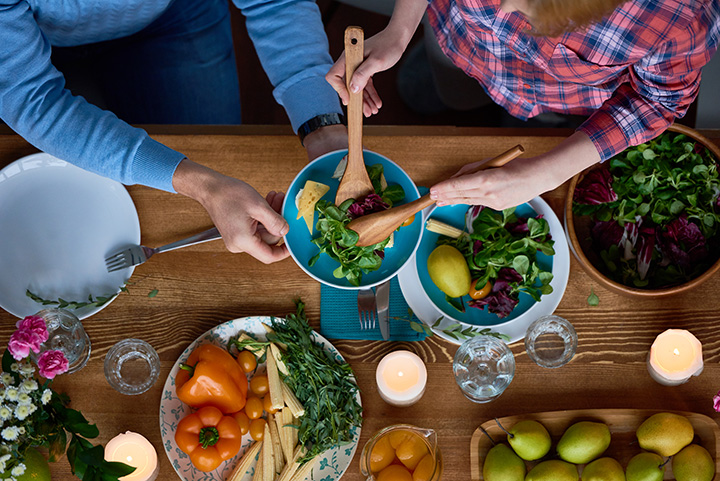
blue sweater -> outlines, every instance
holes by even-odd
[[[63,75],[50,63],[51,46],[72,46],[115,39],[138,32],[160,16],[171,0],[77,0],[70,2],[54,0],[0,0],[0,118],[37,148],[85,169],[127,184],[141,184],[173,192],[172,177],[177,166],[185,156],[153,140],[141,129],[135,128],[120,120],[112,113],[96,107],[66,90]],[[312,0],[232,0],[246,17],[246,25],[264,68],[274,87],[274,97],[286,110],[295,130],[308,119],[320,114],[341,111],[337,95],[323,77],[332,64],[319,11]],[[288,49],[288,38],[295,46],[303,45],[303,53],[299,56],[297,48]]]

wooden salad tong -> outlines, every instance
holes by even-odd
[[[431,206],[434,202],[428,193],[417,200],[382,211],[356,218],[347,224],[346,228],[354,231],[360,236],[356,245],[362,247],[373,245],[384,240],[405,221],[410,217],[425,208]],[[519,144],[507,151],[485,162],[473,170],[463,173],[463,175],[473,174],[487,168],[500,167],[524,153],[524,148]]]
[[[349,101],[347,107],[348,137],[348,156],[346,168],[336,193],[335,204],[339,205],[346,200],[351,198],[360,200],[369,194],[374,193],[374,189],[366,169],[363,157],[362,135],[363,117],[363,91],[355,93],[350,91],[350,81],[357,67],[362,63],[364,55],[364,33],[361,27],[350,27],[346,28],[344,37],[345,55],[345,81],[349,96]]]

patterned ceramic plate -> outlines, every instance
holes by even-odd
[[[180,363],[185,361],[193,350],[201,344],[210,343],[225,347],[229,339],[242,331],[249,333],[260,340],[265,340],[265,330],[260,323],[270,324],[271,318],[266,316],[240,318],[223,323],[208,331],[190,344],[177,360],[166,380],[160,406],[160,428],[164,448],[173,467],[183,481],[214,481],[226,479],[232,471],[242,455],[253,442],[249,434],[244,437],[241,452],[235,457],[225,462],[212,472],[205,473],[193,468],[188,456],[177,447],[174,438],[175,429],[179,421],[190,412],[190,407],[181,402],[175,394],[175,379]],[[315,462],[315,466],[306,480],[323,481],[333,481],[339,479],[347,469],[355,453],[360,435],[359,427],[354,434],[352,443],[327,451]],[[324,338],[313,331],[314,340],[338,360],[344,361],[340,353]],[[254,472],[254,466],[242,480],[250,481]],[[359,392],[357,402],[361,402]]]

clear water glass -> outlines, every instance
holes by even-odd
[[[548,368],[556,368],[567,364],[573,357],[577,349],[578,339],[576,332],[572,324],[565,319],[554,315],[548,315],[538,319],[529,326],[525,336],[525,346],[529,357],[540,366]]]
[[[91,352],[91,342],[79,318],[69,311],[65,309],[54,308],[40,311],[36,315],[43,318],[46,324],[48,332],[48,339],[43,345],[40,351],[51,350],[58,350],[63,353],[69,364],[68,373],[73,373],[84,367],[89,359]]]
[[[159,377],[160,363],[158,354],[150,344],[140,339],[125,339],[115,344],[108,352],[105,358],[104,367],[105,376],[110,385],[120,393],[128,395],[136,395],[141,394],[149,390]]]
[[[477,336],[466,341],[458,348],[453,361],[453,372],[457,383],[464,395],[472,401],[479,403],[484,403],[492,401],[502,394],[512,380],[515,372],[515,360],[512,352],[504,341],[490,336]]]

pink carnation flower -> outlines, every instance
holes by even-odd
[[[715,411],[720,412],[720,390],[713,398],[713,404]]]
[[[67,372],[69,365],[68,361],[60,350],[47,350],[40,355],[37,363],[40,375],[47,379],[52,379],[57,375]]]
[[[38,336],[31,331],[25,330],[16,330],[11,336],[8,345],[8,349],[15,360],[21,360],[27,357],[31,350],[36,353],[39,352],[42,342]]]
[[[17,322],[16,327],[20,330],[25,330],[30,331],[34,334],[37,335],[41,343],[47,341],[49,337],[45,320],[41,317],[37,316],[28,316],[21,320]]]

